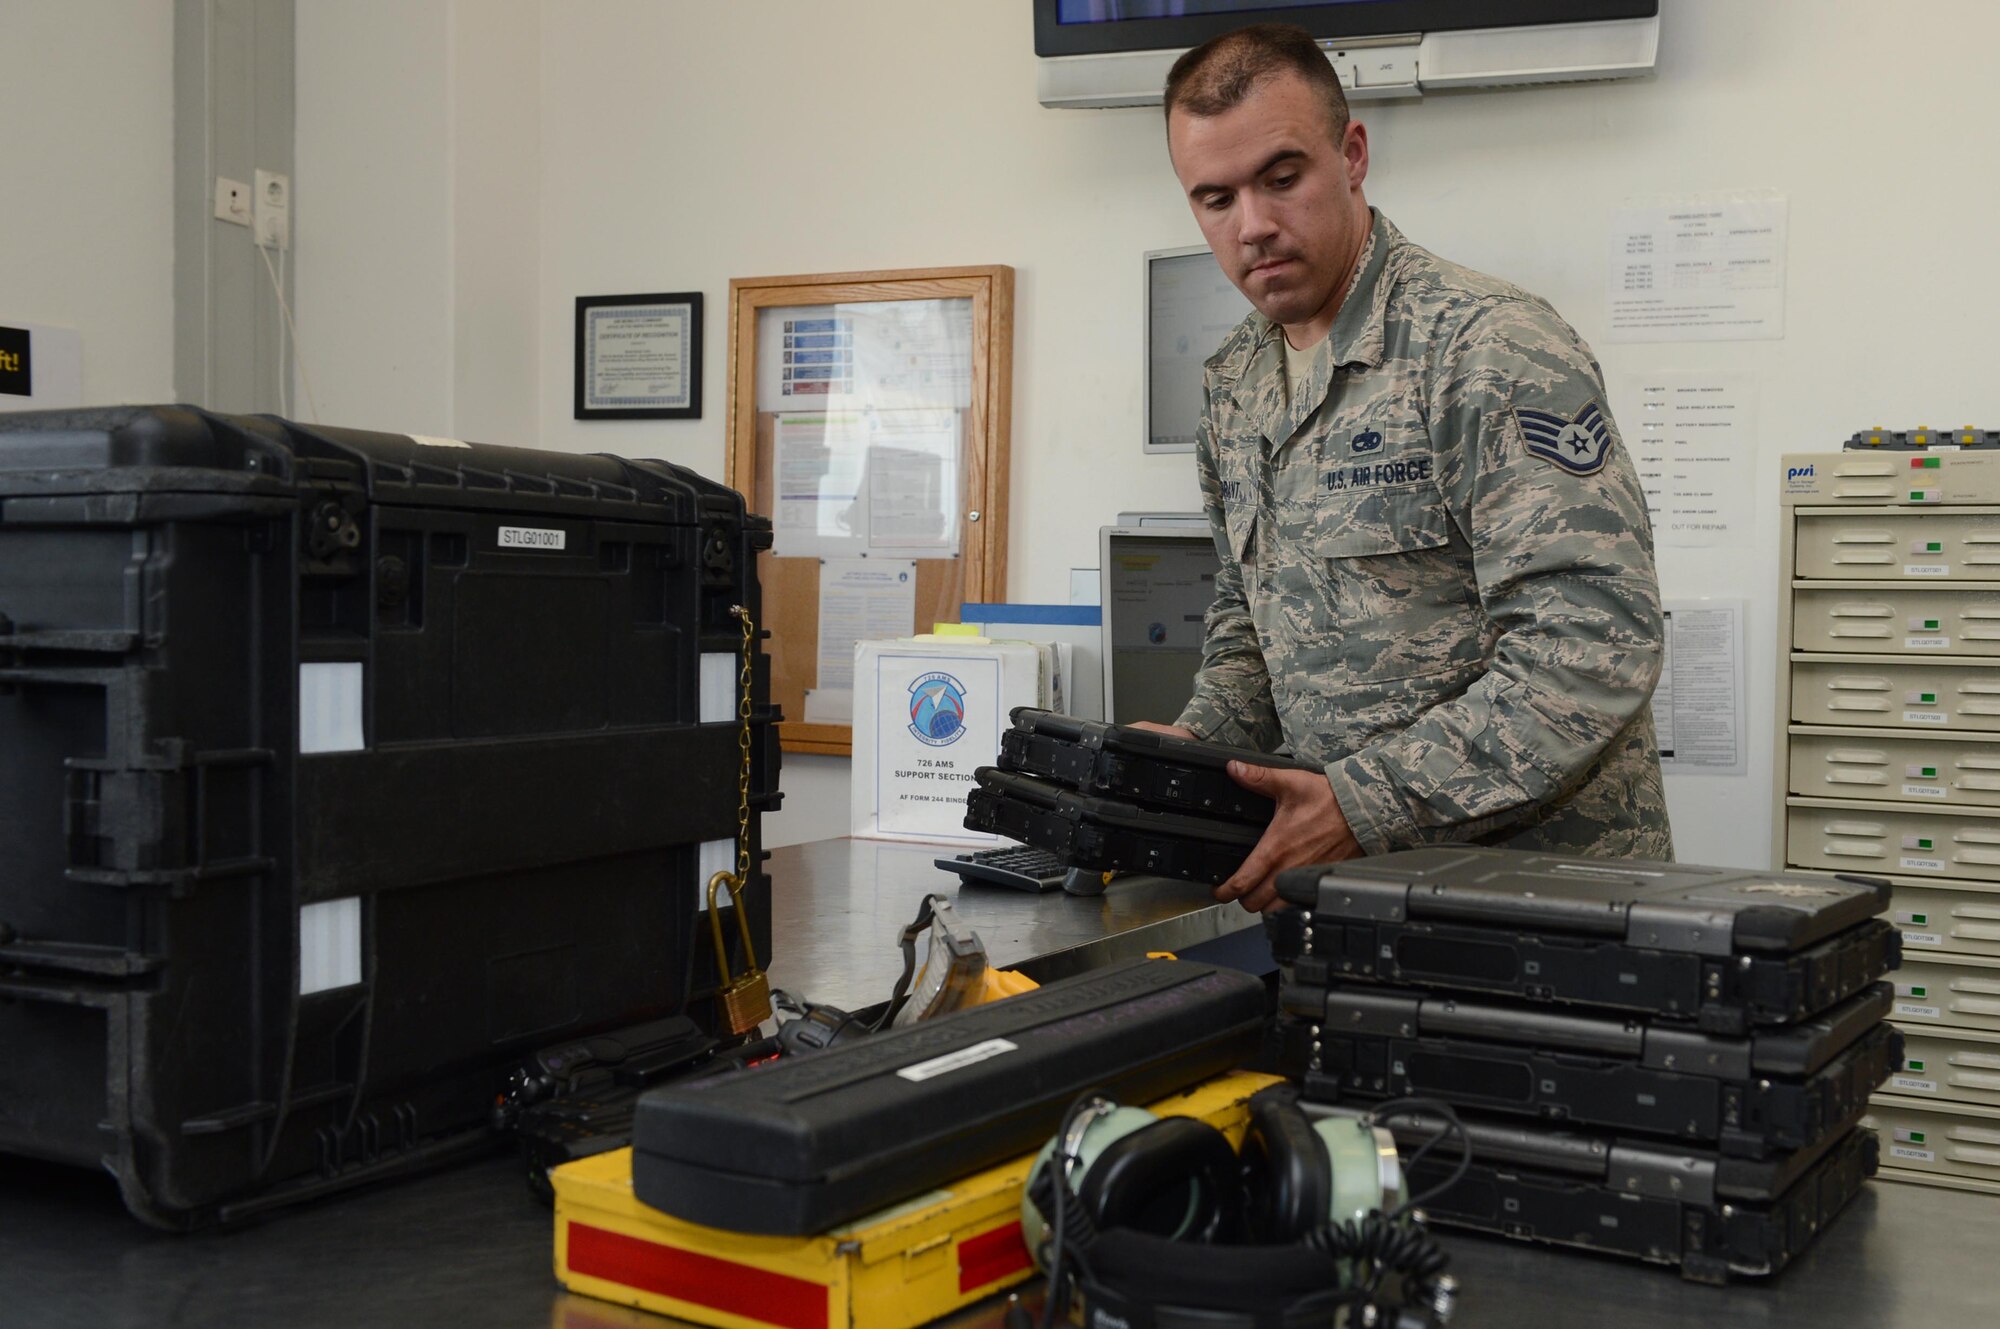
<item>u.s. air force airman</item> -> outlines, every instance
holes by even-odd
[[[1238,778],[1279,801],[1270,832],[1217,897],[1268,908],[1279,869],[1420,844],[1461,840],[1614,857],[1672,857],[1650,701],[1662,662],[1662,619],[1643,491],[1606,408],[1600,373],[1588,349],[1549,305],[1511,285],[1446,262],[1408,241],[1362,197],[1368,149],[1324,57],[1301,30],[1262,26],[1232,33],[1184,56],[1167,83],[1168,133],[1173,163],[1218,261],[1256,308],[1208,362],[1197,458],[1204,503],[1223,559],[1194,697],[1176,726],[1194,735],[1268,750],[1283,746],[1324,766],[1325,776],[1239,768]]]

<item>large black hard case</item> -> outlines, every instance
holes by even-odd
[[[641,1097],[634,1129],[633,1186],[638,1200],[679,1218],[735,1231],[793,1235],[812,1234],[1031,1150],[1050,1138],[1075,1095],[1092,1088],[1129,1102],[1149,1102],[1231,1069],[1256,1055],[1268,1005],[1263,983],[1243,972],[1184,961],[1131,960],[1054,983],[1032,992],[745,1072],[664,1086]]]
[[[1854,876],[1821,877],[1673,863],[1596,859],[1468,846],[1437,846],[1290,870],[1278,876],[1278,893],[1302,914],[1270,928],[1274,953],[1297,983],[1380,982],[1618,1008],[1696,1022],[1702,1029],[1728,1034],[1805,1019],[1853,995],[1897,966],[1900,952],[1895,929],[1881,918],[1891,891],[1886,880]]]
[[[163,1226],[225,1219],[486,1144],[502,1071],[552,1039],[684,1012],[705,1015],[717,968],[698,904],[702,855],[731,860],[739,809],[739,604],[761,615],[754,561],[770,530],[734,493],[666,463],[504,448],[161,407],[0,416],[0,1149],[110,1169],[134,1214]],[[779,773],[765,657],[753,642],[751,850]],[[769,958],[768,883],[760,874],[747,893],[761,958]]]

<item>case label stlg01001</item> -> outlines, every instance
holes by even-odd
[[[566,532],[559,530],[503,526],[498,529],[499,547],[508,548],[560,551],[566,549]]]

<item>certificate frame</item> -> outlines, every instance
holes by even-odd
[[[693,292],[584,296],[576,298],[573,414],[575,419],[701,419],[702,412],[703,293]],[[628,327],[644,319],[655,320],[666,368],[679,391],[604,393],[597,374],[602,333],[622,324]]]

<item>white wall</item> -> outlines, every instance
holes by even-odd
[[[1015,600],[1065,600],[1068,568],[1094,564],[1094,529],[1120,507],[1187,508],[1197,503],[1189,459],[1140,453],[1138,254],[1200,239],[1169,174],[1157,111],[1052,112],[1036,105],[1029,7],[908,0],[769,0],[758,5],[605,0],[542,5],[534,41],[539,63],[539,293],[535,360],[542,446],[660,455],[719,476],[726,432],[726,289],[730,276],[986,262],[1017,268],[1010,593]],[[2000,44],[2000,8],[1977,0],[1932,0],[1902,36],[1863,0],[1675,0],[1667,5],[1659,77],[1644,82],[1447,96],[1359,108],[1376,145],[1370,195],[1416,241],[1548,296],[1595,345],[1614,385],[1630,371],[1740,367],[1761,377],[1755,541],[1734,549],[1661,553],[1667,595],[1750,594],[1752,766],[1747,780],[1674,780],[1670,794],[1683,858],[1753,864],[1768,859],[1778,454],[1832,446],[1861,424],[2000,422],[1981,325],[2000,304],[2000,265],[1988,259],[2000,126],[1985,97],[1985,52]],[[1605,334],[1606,233],[1611,211],[1631,195],[1769,187],[1791,198],[1789,333],[1783,341],[1638,347],[1609,344]],[[652,289],[707,291],[706,418],[698,422],[590,424],[570,420],[573,299],[580,294]],[[412,322],[381,334],[415,363],[414,344],[455,333],[458,358],[519,355],[474,346],[465,315],[486,294],[512,319],[514,296],[495,293],[503,263],[458,273],[455,293],[433,302],[438,243],[427,229],[406,241],[384,227],[317,276],[322,296],[375,289]],[[335,77],[408,109],[369,121],[383,168],[410,179],[432,152],[439,96],[405,85],[394,52],[307,43],[333,0],[300,0],[300,230],[308,203],[308,86]],[[465,414],[495,386],[459,370],[415,384],[302,334],[355,378],[333,391],[360,410],[419,409]],[[773,844],[840,832],[846,823],[845,762],[791,758]],[[446,1],[374,2],[369,24],[422,30]],[[520,126],[446,114],[459,160]],[[391,79],[358,62],[389,61]]]
[[[293,227],[296,315],[303,380],[293,379],[292,414],[301,419],[352,427],[452,435],[455,351],[453,136],[450,0],[297,0],[296,131]]]
[[[167,401],[173,396],[173,10],[160,0],[31,0],[0,4],[0,322],[40,323],[77,329],[81,336],[84,404]]]

